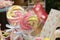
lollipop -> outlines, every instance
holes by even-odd
[[[28,32],[32,35],[30,36],[38,36],[38,34],[40,34],[43,24],[42,25],[40,21],[37,16],[38,15],[33,14],[28,12],[29,13],[27,13],[23,15],[25,16],[21,17],[20,22],[20,26],[22,30],[23,30],[30,31]]]
[[[32,30],[33,26],[35,22],[38,22],[38,19],[36,15],[33,15],[29,13],[26,13],[20,21],[20,25],[22,29],[27,30]]]
[[[19,20],[23,14],[24,13],[24,9],[22,7],[15,5],[11,7],[10,7],[7,13],[7,18],[9,23],[14,26],[17,25],[18,25],[19,21]]]

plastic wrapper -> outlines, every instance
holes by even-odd
[[[43,27],[43,25],[38,18],[37,15],[35,15],[32,11],[32,14],[29,10],[28,12],[24,14],[22,18],[20,20],[20,26],[22,30],[25,30],[29,33],[28,36],[30,34],[32,36],[37,36],[41,31]],[[28,31],[29,31],[30,32],[28,32]]]
[[[29,22],[29,18],[33,15],[29,13],[26,13],[23,17],[22,19],[21,17],[20,24],[21,28],[27,30],[32,29],[31,23],[30,25]]]
[[[24,10],[22,7],[15,5],[11,7],[10,7],[7,13],[7,17],[9,24],[12,24],[10,25],[14,26],[18,25],[20,20],[18,19],[21,18],[22,14],[23,16]]]
[[[14,38],[17,38],[12,40],[19,40],[19,37],[21,37],[21,40],[24,40],[25,39],[25,40],[33,40],[35,36],[36,37],[36,36],[41,36],[39,35],[43,27],[43,24],[46,20],[47,19],[47,15],[46,12],[43,10],[42,6],[40,4],[36,4],[36,5],[35,4],[33,8],[28,10],[28,11],[25,10],[21,7],[16,5],[11,7],[10,9],[8,10],[8,12],[7,12],[7,19],[8,19],[8,21],[11,26],[11,27],[14,27],[14,28],[10,28],[14,30],[13,34],[17,36],[14,36]],[[19,25],[19,28],[16,28]],[[10,27],[9,25],[8,27]],[[20,29],[18,30],[18,29]],[[15,27],[14,26],[15,26]],[[11,30],[12,31],[12,30]],[[19,35],[20,35],[20,36]],[[28,37],[28,38],[27,38]],[[39,40],[40,40],[40,39]]]

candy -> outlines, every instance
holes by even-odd
[[[24,15],[22,19],[21,17],[20,24],[21,28],[26,29],[24,30],[28,30],[32,29],[32,28],[34,24],[35,21],[35,23],[38,22],[38,19],[36,15],[32,15],[31,13],[27,13],[25,14]]]
[[[14,26],[19,24],[19,20],[22,15],[23,15],[24,11],[24,9],[22,7],[15,5],[11,7],[10,7],[7,13],[7,18],[9,23]]]
[[[46,20],[48,16],[46,12],[44,10],[41,4],[39,3],[37,3],[37,5],[36,3],[32,9],[39,19],[40,21],[44,23]]]

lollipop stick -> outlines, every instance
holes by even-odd
[[[10,40],[14,40],[14,35],[15,37],[14,33],[14,29],[12,29],[10,36]]]

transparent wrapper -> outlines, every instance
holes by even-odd
[[[20,20],[19,20],[23,14],[24,13],[24,9],[21,7],[17,5],[13,5],[15,6],[10,7],[7,13],[7,17],[9,24],[12,24],[10,25],[14,26],[18,25]]]
[[[36,4],[36,6],[30,9],[28,8],[27,11],[20,7],[20,6],[14,6],[12,8],[9,9],[9,11],[7,12],[7,18],[10,25],[11,25],[12,29],[14,29],[15,32],[14,33],[18,33],[18,35],[16,35],[17,38],[15,40],[20,37],[17,37],[17,36],[21,35],[22,38],[22,40],[25,39],[25,40],[34,40],[34,37],[39,37],[40,35],[39,35],[47,18],[47,14],[42,9],[40,9],[41,8],[40,6],[41,6],[40,4]],[[19,25],[19,27],[18,28],[16,28]],[[17,29],[18,31],[16,31]],[[36,10],[36,9],[38,9]],[[37,10],[39,10],[37,11]],[[13,28],[13,27],[15,27]],[[36,9],[35,9],[36,8]],[[11,14],[12,13],[12,14]],[[41,15],[40,14],[41,14]],[[10,26],[9,26],[10,27]],[[18,29],[19,29],[19,30]],[[15,38],[15,37],[14,38]]]
[[[20,22],[20,26],[22,30],[26,30],[31,36],[37,36],[37,34],[39,34],[43,26],[43,23],[41,23],[37,16],[38,15],[36,15],[31,11],[29,11],[25,14],[24,15],[21,19]],[[41,29],[38,29],[39,28]],[[35,33],[36,33],[36,34],[35,35]]]

